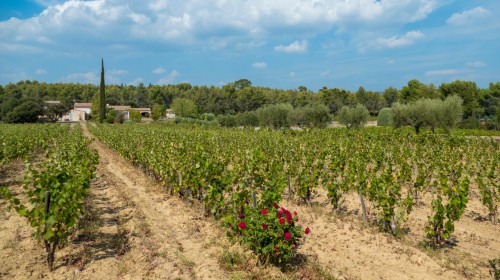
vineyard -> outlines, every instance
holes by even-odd
[[[333,211],[341,208],[343,197],[350,193],[358,193],[363,210],[363,219],[368,220],[365,199],[373,204],[373,219],[385,230],[397,236],[401,233],[402,222],[408,218],[413,208],[427,193],[431,194],[432,214],[429,218],[425,233],[432,245],[441,246],[453,233],[455,221],[459,220],[467,204],[470,185],[476,186],[479,190],[485,210],[493,223],[497,223],[497,209],[500,196],[500,154],[498,142],[490,139],[455,137],[429,134],[417,136],[407,131],[377,130],[338,131],[332,130],[315,130],[304,133],[291,131],[287,132],[167,127],[126,127],[99,126],[91,130],[95,135],[126,158],[163,182],[167,191],[202,202],[207,212],[218,218],[240,212],[256,195],[256,206],[264,207],[280,201],[284,197],[306,203],[310,202],[312,194],[322,187],[327,190]]]
[[[83,214],[83,203],[90,187],[90,182],[94,177],[98,158],[97,154],[87,148],[90,141],[85,139],[79,129],[71,129],[67,126],[50,126],[32,125],[20,126],[2,125],[2,131],[6,131],[1,140],[3,145],[1,161],[4,164],[18,157],[30,158],[42,161],[33,165],[28,159],[27,174],[24,180],[25,204],[7,188],[0,186],[0,194],[11,203],[8,208],[14,208],[19,215],[27,218],[29,225],[34,228],[33,236],[45,245],[47,264],[52,271],[57,246],[66,240],[76,225],[78,220]],[[37,152],[45,154],[35,159]]]
[[[240,241],[256,254],[261,264],[286,262],[303,253],[320,265],[348,278],[351,272],[339,272],[335,266],[353,267],[340,258],[350,250],[349,238],[340,234],[367,236],[366,244],[376,243],[379,254],[389,254],[379,240],[384,239],[385,247],[395,246],[407,254],[412,268],[432,260],[432,256],[450,251],[471,261],[458,268],[448,268],[432,277],[481,278],[489,274],[489,262],[500,257],[499,240],[463,233],[474,232],[474,228],[462,228],[462,219],[467,219],[467,225],[476,225],[490,232],[498,231],[498,208],[500,197],[500,155],[499,142],[487,137],[474,137],[467,133],[448,135],[424,133],[417,135],[406,129],[370,128],[356,130],[322,129],[303,131],[205,128],[198,126],[168,125],[163,124],[114,126],[97,124],[87,126],[91,133],[158,184],[162,192],[199,207],[203,217],[211,218],[224,228],[231,240]],[[87,192],[98,157],[86,148],[89,142],[83,138],[79,128],[54,127],[45,132],[43,126],[32,128],[5,126],[6,133],[2,134],[1,161],[6,164],[13,159],[46,151],[45,160],[35,168],[28,165],[28,185],[36,187],[30,200],[36,210],[26,211],[14,197],[6,192],[5,196],[21,215],[27,216],[38,237],[56,243],[55,236],[68,237],[65,233],[52,235],[51,231],[73,226],[77,216],[82,216],[80,210],[72,210],[76,217],[64,215],[66,226],[56,227],[52,214],[43,214],[43,191],[54,181],[41,176],[62,176],[49,166],[58,165],[79,175],[65,175],[75,179],[57,191],[74,193],[79,206]],[[489,250],[480,254],[469,252],[457,254],[470,240],[474,236]],[[275,235],[253,235],[248,232],[266,229]],[[38,129],[39,137],[23,137]],[[81,192],[70,189],[76,185],[83,185]],[[272,237],[283,241],[270,243],[265,240]],[[379,276],[391,269],[380,267]],[[367,274],[354,274],[361,278],[372,277]],[[49,138],[65,144],[56,146]],[[357,253],[365,250],[354,244]],[[63,164],[53,164],[64,159],[68,162]]]

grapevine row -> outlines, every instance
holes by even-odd
[[[91,129],[95,135],[126,158],[163,182],[168,191],[203,202],[208,212],[219,218],[240,212],[253,199],[252,194],[256,192],[256,203],[264,206],[282,199],[284,193],[308,204],[319,185],[325,187],[334,210],[339,208],[347,193],[357,193],[364,208],[365,200],[371,200],[378,224],[384,229],[396,235],[400,234],[402,223],[427,193],[431,193],[431,210],[425,235],[436,245],[441,245],[454,232],[454,222],[460,219],[466,207],[471,186],[477,186],[484,204],[495,223],[500,190],[499,173],[500,155],[498,142],[485,138],[453,136],[447,137],[431,134],[416,135],[406,130],[379,129],[347,130],[276,131],[209,128],[174,126],[113,126],[100,125]],[[364,210],[364,218],[368,219]]]

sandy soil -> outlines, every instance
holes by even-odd
[[[424,230],[430,210],[430,202],[419,205],[411,214],[405,226],[409,232],[400,238],[396,238],[389,234],[381,231],[376,225],[368,225],[362,222],[359,199],[357,195],[348,195],[344,204],[345,208],[343,212],[333,213],[327,199],[326,191],[319,188],[312,202],[312,206],[298,206],[293,202],[287,202],[287,206],[298,210],[302,224],[311,228],[312,234],[307,239],[300,251],[310,259],[313,259],[339,279],[492,279],[490,266],[487,260],[500,258],[500,224],[494,225],[486,218],[486,210],[480,203],[474,191],[462,219],[456,223],[456,230],[452,238],[456,240],[456,244],[446,246],[443,250],[434,251],[418,244],[425,239]],[[430,196],[426,195],[423,200],[430,201]]]
[[[224,279],[335,279],[492,279],[488,259],[500,258],[500,224],[494,225],[485,219],[486,211],[479,201],[477,191],[471,191],[468,207],[462,219],[457,223],[454,237],[456,244],[439,251],[433,251],[417,245],[424,240],[424,229],[430,208],[428,195],[424,196],[423,203],[414,210],[406,224],[409,232],[401,238],[396,238],[379,230],[377,226],[363,223],[359,213],[359,203],[357,195],[347,195],[344,212],[332,213],[324,189],[318,188],[312,201],[312,206],[298,205],[296,201],[284,201],[286,207],[299,213],[300,225],[309,227],[312,231],[298,252],[307,260],[309,268],[283,273],[275,268],[256,267],[250,252],[244,252],[240,246],[231,244],[225,237],[225,232],[215,221],[205,218],[197,205],[167,195],[159,184],[142,173],[100,142],[95,140],[91,146],[99,152],[100,161],[87,204],[87,214],[83,220],[82,225],[68,245],[56,253],[56,270],[49,272],[44,262],[44,249],[30,237],[31,230],[24,219],[13,212],[5,211],[5,202],[0,201],[0,279]],[[8,186],[16,193],[20,193],[24,163],[17,161],[0,168],[0,184]],[[237,252],[246,258],[237,268],[225,269],[221,256],[229,251]]]
[[[141,173],[112,151],[96,140],[91,146],[99,152],[100,161],[88,201],[89,213],[84,219],[90,229],[78,235],[64,248],[56,252],[55,271],[49,272],[44,262],[44,249],[33,240],[30,235],[31,230],[24,219],[20,217],[13,211],[7,212],[3,200],[0,206],[0,279],[142,279],[146,278],[163,279],[214,279],[229,278],[231,274],[221,269],[218,258],[222,250],[230,245],[223,237],[225,233],[212,220],[202,217],[202,213],[178,198],[167,196],[157,183]],[[3,167],[1,184],[9,187],[16,193],[20,194],[24,167],[23,163],[17,162]]]

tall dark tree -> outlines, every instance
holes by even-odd
[[[100,89],[99,108],[99,122],[102,123],[103,123],[105,116],[106,105],[105,96],[105,86],[104,69],[104,65],[103,60],[102,58],[101,65],[102,66],[101,73]]]

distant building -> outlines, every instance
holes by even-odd
[[[61,118],[62,121],[77,121],[88,120],[90,115],[92,112],[91,107],[93,103],[74,103],[74,108]],[[107,105],[107,108],[115,110],[123,114],[126,121],[130,118],[129,111],[134,110],[139,111],[143,117],[149,117],[151,114],[151,108],[133,108],[127,105]]]
[[[169,119],[175,119],[176,116],[172,109],[167,109],[166,112],[166,118]]]
[[[86,112],[87,116],[89,116],[92,112],[91,108],[92,104],[93,103],[74,103],[74,109]]]

